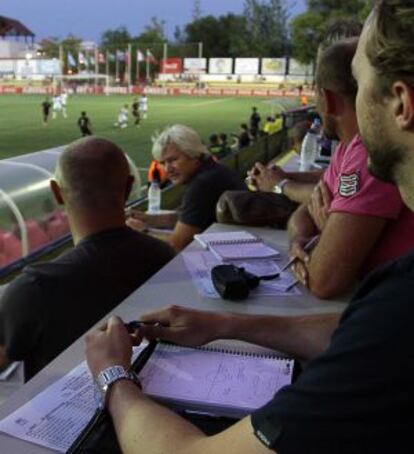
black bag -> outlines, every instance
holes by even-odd
[[[244,190],[246,191],[226,191],[222,194],[217,203],[216,212],[217,221],[221,223],[231,224],[272,227],[280,229],[286,228],[287,222],[292,213],[296,210],[298,204],[292,201],[284,195],[267,192]]]
[[[222,265],[218,265],[212,268],[211,273],[212,281],[215,288],[223,299],[236,300],[242,300],[248,297],[250,289],[254,289],[259,285],[260,279],[256,276],[246,271],[242,268],[229,264]]]

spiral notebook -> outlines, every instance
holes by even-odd
[[[291,383],[294,364],[293,360],[279,357],[272,353],[253,352],[239,347],[234,348],[208,346],[196,348],[191,348],[161,343],[159,343],[139,374],[144,392],[155,399],[167,404],[175,409],[235,418],[241,418],[251,413],[271,400],[276,392],[283,387]]]
[[[210,233],[194,235],[194,239],[198,241],[202,246],[209,249],[218,260],[227,261],[247,259],[277,259],[280,255],[278,251],[264,243],[261,239],[246,231],[238,231],[234,232],[230,232]]]

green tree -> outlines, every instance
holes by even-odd
[[[240,15],[230,14],[217,17],[209,15],[192,22],[185,26],[185,42],[188,44],[193,43],[203,42],[203,53],[203,57],[230,57],[245,56],[249,55],[247,24],[245,17]]]
[[[291,23],[291,27],[293,56],[303,63],[307,64],[313,62],[316,57],[318,47],[323,39],[327,29],[332,22],[337,19],[358,19],[363,22],[370,10],[371,0],[349,0],[345,1],[337,0],[307,0],[308,10],[294,18]]]
[[[299,61],[305,64],[311,63],[315,61],[318,46],[322,39],[325,27],[323,17],[319,14],[310,11],[299,15],[294,18],[291,24],[291,37],[293,56]]]
[[[101,39],[101,44],[104,49],[114,52],[117,49],[123,49],[130,43],[132,38],[126,27],[122,26],[115,29],[111,29],[107,30],[102,34]]]
[[[250,52],[252,56],[261,57],[273,57],[285,55],[288,41],[288,10],[285,4],[284,0],[270,0],[266,2],[257,0],[245,0],[244,11],[244,15],[246,18]]]
[[[58,58],[59,56],[59,50],[60,42],[59,38],[55,37],[50,37],[52,38],[46,38],[41,41],[39,43],[41,50],[46,57],[51,58]]]
[[[193,43],[202,42],[204,51],[203,53],[205,57],[225,56],[227,52],[226,47],[226,43],[221,43],[222,30],[220,30],[220,23],[219,19],[211,15],[209,15],[193,21],[185,26],[185,39],[186,43]]]

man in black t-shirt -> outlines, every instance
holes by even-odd
[[[216,204],[221,194],[227,190],[241,190],[246,189],[244,182],[240,176],[228,168],[214,161],[206,147],[197,133],[189,127],[182,125],[175,125],[165,129],[154,141],[152,153],[155,159],[165,166],[168,178],[176,185],[185,185],[186,187],[180,208],[175,212],[171,212],[167,214],[145,214],[138,211],[132,212],[127,224],[134,229],[143,230],[148,227],[167,228],[174,229],[172,233],[162,237],[167,241],[178,251],[182,249],[192,241],[194,235],[204,230],[211,224],[216,221]]]
[[[46,127],[47,126],[50,112],[52,105],[48,98],[46,98],[41,105],[42,109],[43,123]]]
[[[140,119],[139,102],[137,98],[135,98],[133,102],[131,107],[132,111],[132,114],[135,119],[134,124],[138,127],[139,127],[140,121]]]
[[[88,138],[76,142],[68,147],[59,158],[55,179],[50,183],[57,202],[64,204],[67,213],[75,247],[50,262],[28,266],[7,288],[0,301],[0,357],[5,361],[24,360],[25,378],[29,379],[156,272],[174,256],[173,250],[163,242],[134,231],[125,226],[124,205],[133,181],[125,155],[117,146],[106,140],[98,138]]]
[[[414,370],[412,366],[414,338],[414,251],[406,256],[375,271],[367,278],[342,316],[335,314],[326,314],[292,317],[203,312],[176,307],[141,316],[139,320],[152,322],[152,326],[143,326],[138,333],[150,339],[159,338],[184,345],[199,345],[220,337],[227,339],[240,339],[284,351],[309,362],[295,383],[280,390],[268,404],[217,436],[208,437],[178,416],[154,403],[130,380],[123,380],[112,385],[107,404],[121,445],[136,446],[147,454],[168,450],[168,446],[179,446],[179,452],[242,454],[263,454],[274,452],[281,454],[371,454],[408,453],[412,451],[414,388]],[[353,73],[358,84],[357,109],[359,127],[368,151],[370,172],[386,181],[397,184],[406,203],[414,211],[414,53],[413,2],[406,0],[380,0],[365,25],[353,63]],[[107,330],[91,332],[87,339],[87,361],[94,377],[115,364],[128,368],[131,353],[130,338],[121,319],[110,318]],[[123,423],[126,410],[130,416],[128,429]]]
[[[91,129],[91,124],[90,120],[85,111],[84,111],[80,113],[82,114],[81,115],[78,120],[78,125],[82,134],[83,137],[87,136],[92,135]]]
[[[252,109],[252,113],[250,117],[250,133],[252,137],[256,138],[258,134],[260,127],[261,118],[259,112],[258,114],[257,109],[258,108],[254,107]]]
[[[249,146],[251,142],[251,137],[248,128],[247,124],[244,123],[240,125],[240,132],[238,138],[238,148],[241,149]]]

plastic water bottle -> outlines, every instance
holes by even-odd
[[[319,128],[320,124],[319,120],[314,120],[311,127],[304,137],[301,148],[300,159],[300,171],[307,171],[311,169],[317,155],[319,144]]]
[[[147,212],[151,214],[157,213],[160,211],[161,203],[161,191],[160,186],[158,181],[154,180],[153,180],[150,185],[150,186],[148,190],[148,208]]]

